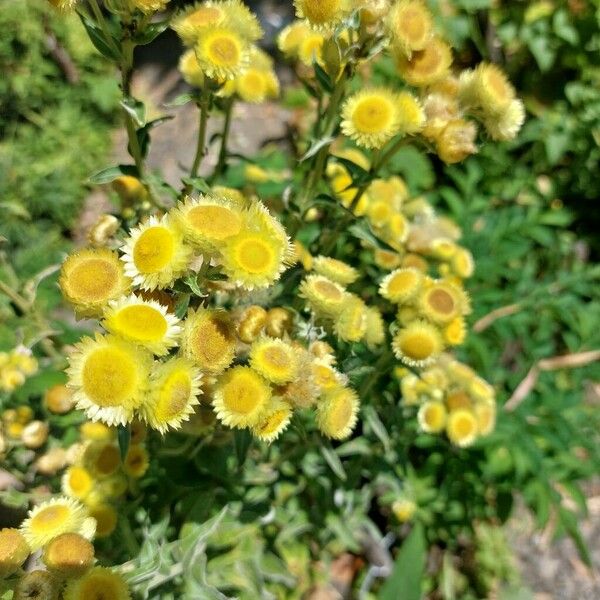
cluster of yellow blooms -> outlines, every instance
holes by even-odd
[[[444,354],[437,363],[418,374],[412,373],[402,373],[401,382],[402,399],[405,406],[418,406],[418,421],[420,429],[427,433],[438,434],[445,431],[448,438],[453,444],[462,447],[470,446],[479,436],[485,436],[492,431],[495,423],[496,409],[494,389],[468,366]]]
[[[34,419],[34,411],[28,406],[22,405],[17,407],[4,410],[1,416],[0,427],[0,457],[5,452],[9,444],[21,444],[30,449],[37,449],[44,445],[48,436],[48,424],[40,420]]]
[[[33,508],[19,529],[7,528],[0,530],[0,576],[13,592],[13,600],[37,599],[42,600],[88,600],[99,597],[115,600],[130,600],[131,596],[126,582],[118,573],[107,568],[95,566],[95,551],[91,542],[95,532],[95,520],[89,516],[85,508],[76,501],[66,497],[56,497]],[[22,568],[30,555],[42,550],[41,561],[46,568],[24,572]]]
[[[22,346],[18,346],[9,352],[0,352],[0,391],[10,392],[23,384],[28,376],[35,374],[38,368],[37,362],[29,349]]]

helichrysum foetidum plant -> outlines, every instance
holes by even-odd
[[[97,49],[120,68],[123,111],[132,163],[100,172],[93,180],[111,184],[121,201],[120,216],[104,215],[88,234],[90,246],[72,252],[61,265],[60,288],[78,318],[95,319],[96,334],[83,337],[69,353],[68,384],[48,392],[46,406],[60,415],[74,404],[91,420],[81,428],[82,441],[69,459],[46,452],[39,462],[51,473],[63,470],[62,496],[35,507],[19,531],[9,530],[0,568],[16,572],[30,551],[43,547],[47,572],[33,572],[18,580],[17,589],[57,589],[55,579],[74,574],[62,592],[65,600],[81,599],[98,586],[111,591],[107,598],[119,600],[130,596],[120,576],[102,567],[91,567],[93,556],[85,540],[110,533],[115,528],[117,502],[134,479],[142,477],[151,459],[143,444],[146,427],[165,435],[177,429],[199,432],[247,429],[256,439],[271,444],[293,421],[335,440],[350,437],[359,420],[361,402],[377,406],[378,389],[394,387],[424,433],[446,436],[453,445],[467,447],[494,428],[495,411],[494,388],[449,353],[466,339],[470,300],[464,284],[476,268],[471,253],[459,244],[460,227],[437,212],[425,197],[415,197],[391,166],[402,146],[414,144],[452,165],[477,151],[479,130],[494,141],[514,139],[524,120],[524,107],[500,67],[485,63],[462,73],[453,68],[452,48],[435,31],[433,16],[419,0],[294,0],[297,20],[280,31],[277,45],[310,97],[314,117],[305,112],[296,124],[287,170],[269,170],[246,159],[244,186],[230,187],[227,176],[233,162],[227,144],[237,102],[259,103],[279,97],[280,87],[273,60],[258,46],[263,33],[257,19],[240,0],[206,0],[174,12],[167,0],[110,0],[101,5],[92,2],[54,2],[60,9],[78,11]],[[178,69],[192,91],[177,102],[193,102],[199,109],[198,143],[180,190],[173,188],[145,166],[151,131],[161,120],[147,123],[143,104],[132,96],[133,48],[150,42],[169,25],[185,45]],[[213,173],[204,177],[208,118],[218,111],[224,116]],[[372,72],[381,61],[393,66],[396,76],[373,84]],[[284,193],[261,200],[255,193],[262,183],[279,183]],[[394,508],[400,522],[410,519],[415,509],[409,502]]]

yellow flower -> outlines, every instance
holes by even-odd
[[[436,147],[439,157],[447,164],[454,164],[463,160],[469,156],[477,152],[477,147],[475,143],[477,132],[477,128],[474,122],[458,119],[448,123],[439,136],[436,141]]]
[[[204,74],[199,64],[194,51],[190,49],[184,52],[180,58],[178,68],[185,82],[192,86],[192,87],[203,88],[205,84]]]
[[[344,305],[348,298],[348,292],[340,285],[321,275],[309,275],[303,281],[300,286],[300,295],[306,299],[311,309],[319,316],[324,316],[331,317],[335,316]]]
[[[358,342],[364,337],[367,329],[367,306],[359,297],[352,295],[345,303],[341,310],[334,319],[334,331],[338,339],[349,342]]]
[[[293,412],[292,407],[289,403],[273,397],[260,416],[257,423],[251,428],[252,434],[260,440],[270,443],[279,437],[280,434],[287,428],[292,417]]]
[[[167,216],[159,220],[155,217],[151,217],[147,222],[131,231],[130,236],[122,249],[124,253],[122,259],[125,263],[125,272],[139,286],[144,290],[152,291],[157,288],[166,288],[186,272],[191,256],[191,249],[184,245],[182,235],[171,224]]]
[[[380,310],[376,307],[368,307],[366,313],[366,332],[364,338],[364,340],[369,348],[375,347],[381,344],[385,341],[385,324]]]
[[[201,32],[207,28],[213,28],[222,24],[226,18],[225,3],[209,1],[196,4],[179,13],[173,20],[170,27],[177,33],[186,45],[193,46]]]
[[[0,529],[0,578],[9,577],[18,570],[28,557],[30,553],[30,549],[23,535],[17,529],[7,528]]]
[[[170,0],[131,0],[133,5],[145,14],[149,14],[160,11],[165,9],[166,6]]]
[[[421,104],[418,99],[408,92],[400,92],[397,97],[399,117],[398,118],[398,125],[401,133],[412,134],[418,133],[424,127],[426,118],[425,113]]]
[[[422,320],[416,320],[409,323],[404,327],[400,329],[394,337],[392,347],[396,357],[408,366],[421,367],[428,365],[440,354],[444,347],[443,340],[439,331],[434,325]]]
[[[82,461],[86,469],[96,477],[103,478],[113,475],[120,467],[121,461],[118,447],[112,442],[97,441],[89,443],[84,450]]]
[[[418,294],[422,287],[424,278],[422,273],[418,270],[411,267],[395,269],[383,279],[379,287],[379,293],[385,298],[395,303],[405,303],[411,300]]]
[[[504,72],[497,65],[481,62],[474,71],[464,71],[459,81],[459,95],[462,105],[482,110],[486,117],[497,118],[506,113],[516,96],[514,88],[508,80]]]
[[[399,51],[410,58],[413,51],[424,50],[433,35],[433,20],[430,12],[421,0],[399,0],[388,13],[387,26],[393,43]]]
[[[300,262],[305,270],[312,270],[314,260],[308,249],[297,239],[293,241],[293,243],[295,252],[297,260],[297,262]]]
[[[135,177],[127,175],[117,177],[111,184],[111,186],[125,204],[131,204],[145,199],[147,195],[147,190],[141,181]]]
[[[70,532],[77,533],[90,540],[94,537],[95,529],[95,521],[89,517],[85,507],[73,499],[65,497],[58,497],[47,501],[30,510],[27,517],[21,525],[20,529],[32,551],[37,550],[59,535]]]
[[[475,416],[477,420],[478,434],[482,436],[490,434],[494,429],[496,418],[496,406],[494,401],[487,402],[483,401],[475,404],[473,408]]]
[[[127,585],[122,576],[105,567],[95,567],[86,572],[82,577],[68,581],[63,593],[64,600],[89,600],[97,598],[103,600],[130,600],[131,596]],[[100,591],[102,596],[97,596]]]
[[[154,372],[148,399],[144,406],[143,411],[144,416],[152,428],[164,433],[170,428],[179,429],[182,422],[187,420],[194,411],[194,406],[199,403],[201,373],[189,360],[182,358],[172,358],[158,365]]]
[[[455,346],[462,344],[466,338],[467,330],[465,322],[461,316],[453,318],[444,328],[443,333],[444,340],[448,345]]]
[[[321,358],[316,358],[312,361],[311,370],[315,383],[321,391],[327,391],[344,385],[347,381],[346,377],[332,366],[332,362],[330,357],[319,357]]]
[[[118,519],[116,511],[114,507],[108,504],[102,503],[97,503],[89,507],[90,516],[96,520],[97,525],[96,534],[96,538],[104,538],[110,536],[116,528]]]
[[[194,48],[199,66],[205,75],[211,78],[221,80],[231,80],[238,76],[247,68],[249,61],[249,49],[247,41],[233,29],[225,26],[202,29]]]
[[[360,274],[357,270],[346,263],[336,259],[324,256],[318,256],[314,258],[313,265],[313,270],[329,279],[342,285],[348,285],[355,282],[358,278]]]
[[[252,368],[272,383],[281,384],[291,381],[297,376],[299,363],[297,354],[294,348],[286,342],[280,339],[264,337],[254,342],[250,350],[249,357],[249,362]]]
[[[81,425],[79,429],[82,439],[92,441],[107,441],[113,439],[114,435],[114,431],[108,427],[103,423],[90,421],[86,421]]]
[[[152,356],[145,350],[111,335],[103,336],[97,334],[95,339],[87,337],[76,345],[76,349],[69,358],[70,365],[67,371],[69,378],[69,386],[75,390],[74,396],[77,402],[77,407],[85,411],[88,417],[93,420],[100,420],[109,425],[124,424],[133,419],[135,409],[139,408],[143,401],[152,364]]]
[[[235,79],[235,87],[238,94],[243,101],[251,103],[259,103],[263,102],[268,98],[275,98],[279,93],[279,83],[276,75],[273,69],[273,63],[271,58],[264,52],[255,46],[253,46],[250,51],[249,67]]]
[[[398,252],[394,252],[389,250],[375,249],[374,254],[374,261],[376,265],[382,269],[391,270],[396,268],[400,265],[401,261],[401,256]]]
[[[142,445],[131,445],[123,462],[123,469],[127,475],[133,478],[141,478],[146,472],[149,466],[149,456],[147,451]]]
[[[58,600],[61,587],[60,582],[50,572],[41,570],[34,570],[23,575],[16,584],[11,600]]]
[[[477,436],[478,430],[478,423],[473,412],[467,409],[458,409],[450,413],[447,421],[446,432],[448,437],[452,443],[460,447],[466,447],[472,445]]]
[[[357,416],[359,408],[359,400],[355,391],[349,388],[343,387],[337,387],[325,392],[317,406],[316,421],[320,431],[329,438],[338,439],[343,439],[348,437],[351,433],[357,421]]]
[[[449,46],[439,38],[433,38],[423,50],[413,53],[409,60],[403,53],[396,56],[396,63],[400,76],[410,85],[417,87],[427,87],[446,77],[452,63],[452,54]]]
[[[133,295],[110,303],[109,308],[105,310],[103,324],[106,330],[117,336],[142,347],[159,356],[168,353],[170,349],[176,346],[181,330],[177,317],[167,312],[167,308],[155,301],[145,300]]]
[[[256,340],[263,330],[267,321],[267,311],[263,308],[257,305],[253,305],[248,307],[243,311],[238,320],[237,331],[239,339],[245,343],[250,344]]]
[[[405,523],[411,520],[415,513],[417,508],[415,502],[409,499],[401,499],[395,501],[392,505],[392,510],[395,516],[401,523]]]
[[[457,389],[447,394],[445,399],[446,405],[449,411],[453,411],[459,409],[471,409],[473,405],[472,399],[465,391],[461,389]]]
[[[184,355],[203,371],[213,374],[220,373],[230,365],[234,358],[236,343],[234,325],[226,312],[221,310],[212,310],[200,308],[195,312],[190,312],[185,320],[181,346]]]
[[[475,266],[473,257],[470,251],[459,247],[455,253],[451,260],[451,266],[454,273],[463,280],[472,276],[474,272]]]
[[[69,532],[60,535],[54,538],[44,549],[42,560],[49,570],[65,577],[80,577],[94,564],[94,548],[90,541],[78,534]]]
[[[427,433],[438,433],[444,430],[446,424],[447,414],[445,405],[439,401],[427,401],[419,407],[418,416],[418,420],[421,430]]]
[[[241,366],[236,366],[223,373],[219,378],[214,394],[213,405],[218,418],[225,424],[231,427],[243,428],[255,426],[259,421],[261,414],[271,397],[271,389],[262,376],[249,367]]]
[[[311,34],[310,29],[306,23],[302,21],[295,21],[280,31],[277,40],[277,46],[281,52],[288,56],[293,56],[298,53],[300,46],[307,36]]]
[[[460,290],[451,284],[441,281],[437,281],[426,287],[421,293],[419,299],[419,307],[424,316],[436,323],[443,324],[447,324],[461,314],[461,295]]]
[[[117,298],[129,291],[131,283],[130,279],[125,275],[123,265],[116,252],[105,249],[83,249],[69,255],[62,266],[59,284],[65,299],[73,305],[77,315],[84,317],[98,317],[109,301]]]
[[[515,98],[509,105],[505,111],[498,116],[495,116],[484,119],[484,125],[488,133],[493,140],[504,141],[508,141],[514,139],[520,130],[525,120],[525,108],[521,100]]]
[[[62,492],[66,495],[83,501],[93,488],[94,482],[89,472],[84,467],[78,466],[71,466],[64,472],[62,479]]]
[[[302,39],[297,49],[298,57],[303,64],[310,67],[316,62],[322,65],[322,50],[325,40],[324,36],[318,32],[313,32],[309,31]]]
[[[342,20],[347,15],[347,4],[346,0],[294,0],[297,17],[306,19],[313,27],[320,28],[330,29]]]
[[[187,198],[184,202],[179,204],[173,214],[174,218],[183,232],[186,240],[201,250],[209,252],[216,252],[222,245],[224,241],[239,233],[243,226],[243,217],[242,213],[236,204],[226,199],[215,196],[206,196],[202,195],[197,199]]]
[[[345,102],[342,108],[342,117],[341,128],[343,133],[355,141],[357,145],[369,148],[380,148],[399,132],[399,110],[397,96],[392,92],[384,88],[372,88],[357,92]]]
[[[485,402],[492,402],[495,398],[495,392],[493,387],[481,377],[474,375],[468,383],[468,389],[475,399]]]
[[[64,414],[73,409],[74,405],[72,391],[63,384],[57,384],[47,390],[44,395],[44,405],[49,412],[56,414]]]

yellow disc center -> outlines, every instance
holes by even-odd
[[[214,62],[222,66],[226,66],[231,67],[235,66],[239,63],[241,54],[239,44],[234,38],[226,36],[222,36],[220,37],[216,37],[209,42],[208,49],[208,55]]]
[[[74,267],[68,278],[69,287],[73,294],[85,301],[91,301],[105,298],[109,296],[119,280],[119,273],[118,266],[112,262],[107,261],[100,258],[93,258],[85,261]]]
[[[355,109],[353,115],[354,126],[360,131],[364,133],[378,133],[386,129],[390,125],[392,118],[392,107],[390,102],[383,98],[366,98],[359,103]]]
[[[202,367],[207,368],[213,367],[223,359],[223,357],[231,351],[233,341],[230,334],[230,331],[226,324],[215,318],[208,318],[197,327],[193,332],[191,336],[191,346],[193,354]]]
[[[337,286],[330,282],[325,280],[319,280],[314,283],[314,288],[316,292],[326,299],[331,301],[340,302],[343,298],[343,293]]]
[[[223,393],[223,401],[225,406],[233,412],[243,414],[251,413],[263,399],[264,391],[260,383],[245,374],[236,377],[224,386]]]
[[[266,270],[272,265],[274,257],[273,252],[270,246],[262,240],[257,238],[250,238],[242,241],[237,248],[237,255],[239,266],[246,271],[256,274],[260,274]]]
[[[137,367],[131,356],[117,348],[101,348],[93,351],[85,362],[82,370],[83,388],[87,396],[96,404],[102,407],[122,406],[123,401],[127,400],[135,393],[137,382]]]
[[[426,359],[432,355],[435,349],[435,345],[432,338],[419,332],[417,333],[409,333],[404,335],[400,343],[401,351],[407,356],[416,360],[422,360]]]
[[[145,341],[150,341],[161,340],[167,332],[168,326],[165,316],[158,310],[150,306],[142,305],[134,305],[124,307],[118,311],[115,317],[118,332],[136,340]]]
[[[417,277],[412,271],[405,271],[396,274],[391,279],[389,283],[389,292],[392,294],[405,293],[411,290],[416,284]]]
[[[155,273],[165,268],[171,261],[175,252],[175,240],[172,232],[164,227],[158,226],[149,228],[142,233],[135,244],[133,252],[133,259],[136,267],[142,273]]]
[[[60,527],[67,522],[70,512],[67,507],[58,505],[45,508],[32,518],[31,523],[32,530],[42,532],[46,532],[52,529]]]
[[[455,303],[451,294],[447,291],[443,289],[433,289],[428,295],[428,301],[433,310],[446,315],[451,314],[455,309]]]
[[[166,381],[160,393],[156,409],[157,414],[162,418],[168,420],[180,414],[186,407],[190,398],[192,387],[192,383],[189,375],[185,372],[175,372]]]

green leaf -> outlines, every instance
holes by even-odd
[[[153,120],[149,122],[141,128],[137,130],[136,134],[138,138],[138,142],[143,156],[146,157],[149,149],[150,139],[150,131],[155,127],[161,124],[174,118],[175,117],[171,115],[167,115]]]
[[[83,15],[79,13],[79,16],[94,47],[105,57],[117,62],[121,59],[120,55],[106,40],[103,32],[98,26]],[[117,40],[113,40],[118,47]]]
[[[319,64],[314,60],[313,65],[317,81],[318,81],[322,88],[329,93],[332,93],[333,87],[329,76]]]
[[[245,430],[234,430],[234,445],[237,461],[239,468],[243,467],[246,460],[248,451],[252,443],[253,438],[250,432],[244,429]]]
[[[369,172],[360,166],[350,160],[346,158],[334,155],[335,161],[341,163],[347,168],[351,175],[355,183],[361,183],[367,180],[369,176]]]
[[[577,522],[577,516],[572,512],[563,507],[559,507],[559,521],[573,541],[578,551],[580,558],[588,567],[592,567],[592,562],[590,553],[586,543],[580,532]]]
[[[197,190],[201,192],[206,193],[210,192],[210,187],[206,181],[206,180],[200,177],[186,177],[182,178],[182,182],[186,185],[190,186],[195,190]]]
[[[187,293],[182,293],[180,296],[175,306],[175,314],[180,320],[186,315],[191,297],[191,294]]]
[[[120,453],[121,461],[124,462],[128,452],[130,444],[131,438],[131,430],[129,426],[119,425],[117,429],[117,435]]]
[[[133,39],[137,45],[144,45],[148,44],[158,37],[162,33],[166,30],[169,25],[170,20],[168,19],[161,21],[147,24],[143,31],[136,35]]]
[[[299,159],[299,162],[302,162],[310,158],[315,155],[324,147],[332,143],[335,138],[330,136],[326,136],[317,140],[313,140],[309,148],[305,154]]]
[[[113,181],[119,177],[124,175],[136,177],[138,176],[137,168],[133,165],[117,165],[119,166],[110,167],[97,172],[88,178],[88,182],[91,184],[97,185],[109,183]]]
[[[343,481],[347,480],[347,476],[342,463],[339,457],[333,449],[329,446],[321,446],[321,452],[326,461],[334,473]]]
[[[383,586],[378,596],[378,600],[420,600],[422,596],[422,583],[426,558],[426,550],[424,533],[421,525],[417,522],[399,550],[392,573]]]
[[[170,102],[164,104],[165,107],[169,108],[182,106],[192,101],[195,101],[195,96],[189,93],[185,93],[178,96]]]
[[[146,123],[146,118],[145,105],[140,101],[132,97],[125,97],[120,103],[121,107],[132,117],[135,123],[139,127],[143,127]]]

